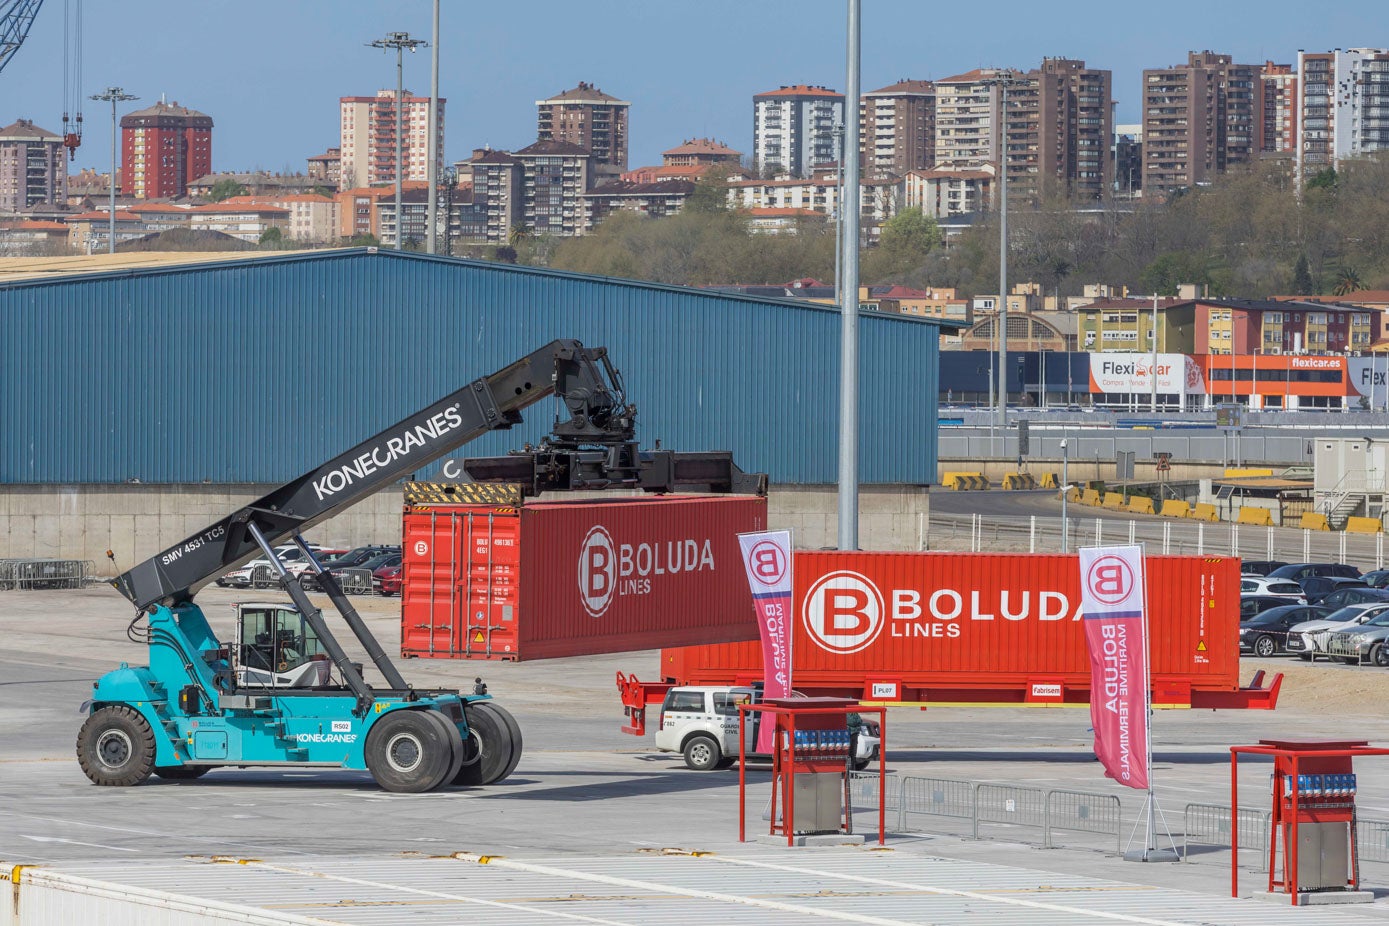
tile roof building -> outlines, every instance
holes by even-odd
[[[631,103],[606,94],[589,83],[581,82],[576,87],[544,100],[537,100],[537,139],[541,141],[557,141],[579,146],[589,152],[594,175],[616,176],[628,168],[629,111]]]
[[[689,139],[682,144],[662,152],[663,166],[671,167],[692,166],[708,166],[716,164],[729,164],[736,166],[741,163],[742,153],[714,140],[706,138]]]
[[[65,203],[67,195],[67,158],[63,149],[63,137],[38,127],[31,120],[21,119],[0,130],[0,212],[18,212],[38,206],[57,206]]]
[[[213,120],[205,114],[174,103],[161,102],[120,118],[122,157],[120,182],[122,194],[140,199],[169,198],[186,195],[191,182],[211,173],[211,157]]]
[[[753,98],[754,167],[758,172],[784,173],[797,178],[809,176],[816,168],[838,160],[834,126],[843,124],[844,95],[820,86],[797,85],[757,94]]]

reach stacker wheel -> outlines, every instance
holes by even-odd
[[[461,754],[461,742],[457,749],[446,728],[452,724],[441,725],[429,716],[434,711],[398,710],[390,713],[374,724],[368,735],[365,747],[366,766],[383,790],[404,793],[418,793],[432,790],[444,782]],[[459,739],[454,727],[453,741]]]
[[[79,730],[76,747],[77,755],[82,770],[93,783],[100,786],[134,786],[146,781],[154,769],[155,741],[150,727],[141,714],[133,709],[122,705],[102,707],[91,714]]]
[[[508,711],[491,701],[475,701],[464,706],[473,744],[471,751],[477,755],[477,759],[462,767],[453,780],[453,784],[469,786],[487,785],[504,779],[515,769],[522,753],[522,739],[519,725]]]

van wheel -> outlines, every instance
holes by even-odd
[[[701,734],[693,737],[686,742],[683,751],[684,761],[689,769],[697,771],[707,771],[717,768],[722,758],[721,750],[717,742],[712,738]]]

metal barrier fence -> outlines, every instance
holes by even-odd
[[[83,586],[91,570],[90,562],[80,560],[45,559],[0,559],[0,589],[77,589]]]
[[[1389,862],[1389,822],[1368,820],[1356,818],[1358,856],[1360,861]]]
[[[1185,806],[1183,818],[1183,858],[1189,858],[1189,847],[1192,843],[1229,848],[1231,833],[1231,808],[1219,805],[1192,803]],[[1258,871],[1265,871],[1270,831],[1271,813],[1266,811],[1241,810],[1239,816],[1239,846],[1241,850],[1256,851],[1258,856]]]
[[[972,835],[978,836],[975,803],[974,786],[972,782],[945,779],[916,777],[904,777],[901,783],[898,822],[898,830],[906,830],[909,814],[959,819],[969,822]]]
[[[1075,791],[1054,790],[1047,793],[1045,817],[1046,827],[1044,844],[1048,848],[1054,847],[1053,836],[1058,830],[1083,832],[1100,835],[1111,835],[1115,837],[1115,854],[1122,853],[1122,806],[1118,796]]]
[[[1036,828],[1042,830],[1044,837],[1047,829],[1046,817],[1048,803],[1043,789],[993,784],[978,784],[975,788],[975,835],[978,836],[980,824],[988,824]]]

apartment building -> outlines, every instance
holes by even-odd
[[[340,147],[330,147],[324,153],[307,158],[306,175],[312,180],[334,189],[338,189],[341,172],[342,151]]]
[[[290,210],[278,206],[242,203],[217,203],[195,207],[188,223],[190,230],[218,232],[251,243],[257,243],[266,232],[273,228],[285,233],[289,220]]]
[[[473,177],[470,195],[465,195],[459,200],[463,204],[460,232],[462,240],[493,244],[507,244],[514,229],[522,227],[524,220],[523,172],[520,160],[504,151],[485,148],[476,150],[468,163]]]
[[[139,199],[180,197],[186,195],[191,182],[211,173],[211,160],[213,120],[204,114],[175,103],[161,102],[120,118],[122,160],[120,186],[123,195]]]
[[[1194,353],[1196,342],[1195,302],[1177,297],[1160,297],[1158,301],[1158,324],[1155,332],[1153,322],[1153,300],[1148,298],[1110,297],[1100,299],[1076,309],[1081,351],[1102,351],[1152,352],[1156,338],[1156,351],[1170,353]]]
[[[582,198],[591,186],[591,155],[588,148],[558,140],[541,140],[516,152],[515,157],[521,164],[522,201],[523,223],[533,234],[569,237],[584,234],[584,212]]]
[[[587,150],[590,155],[590,168],[596,176],[616,176],[626,170],[628,165],[628,140],[630,103],[607,94],[585,81],[546,100],[537,100],[537,140],[568,143]]]
[[[1258,98],[1256,107],[1257,129],[1256,151],[1261,158],[1293,157],[1296,153],[1298,129],[1298,93],[1299,77],[1291,65],[1267,61],[1261,68]]]
[[[1365,306],[1266,300],[1200,299],[1193,302],[1195,319],[1195,352],[1207,354],[1340,354],[1368,349],[1379,326],[1380,310]]]
[[[296,242],[313,243],[330,243],[338,237],[340,203],[333,198],[316,194],[300,194],[280,197],[274,200],[273,204],[288,210],[288,219],[283,227],[286,237]]]
[[[773,180],[748,179],[729,181],[728,201],[731,208],[747,210],[810,210],[830,217],[838,215],[839,205],[837,171],[819,171],[809,179],[786,178]],[[865,240],[873,241],[881,223],[896,214],[900,207],[902,184],[893,178],[863,180],[861,186],[861,227]]]
[[[20,119],[0,130],[0,212],[13,213],[44,206],[53,207],[65,204],[68,190],[67,158],[63,146],[63,137],[34,125],[30,120]]]
[[[394,182],[398,173],[396,165],[396,94],[394,90],[382,89],[374,96],[350,96],[340,98],[340,133],[338,190],[344,190]],[[427,181],[430,150],[428,127],[429,98],[413,96],[407,90],[402,96],[400,111],[401,124],[402,168],[400,174],[404,180]],[[445,128],[446,99],[440,97],[437,126],[438,150],[442,151]],[[442,162],[439,162],[436,176],[442,176]]]
[[[626,211],[649,217],[662,217],[679,213],[696,184],[689,180],[666,180],[647,183],[637,183],[618,180],[599,185],[581,196],[582,220],[582,233],[591,233],[608,215],[618,211]]]
[[[927,170],[910,170],[904,178],[904,208],[919,208],[926,214],[939,220],[988,210],[992,207],[996,171],[994,165],[986,163],[974,168],[955,168],[939,167]]]
[[[998,133],[1001,104],[1000,80],[1016,79],[1021,76],[1018,71],[990,68],[985,68],[935,81],[936,97],[935,166],[965,168],[998,163]]]
[[[1111,71],[1087,68],[1083,60],[1044,57],[1041,66],[1022,76],[1007,92],[1007,146],[1009,195],[1037,199],[1056,195],[1086,201],[1103,200],[1112,190],[1114,173]]]
[[[1346,158],[1389,148],[1389,49],[1354,48],[1323,53],[1298,52],[1298,69],[1300,78],[1296,151],[1299,177],[1308,177],[1326,167],[1334,167]]]
[[[904,79],[891,85],[863,94],[860,101],[861,149],[862,174],[867,177],[903,177],[908,171],[929,169],[935,162],[935,141],[936,95],[935,86],[931,81]]]
[[[741,163],[742,153],[735,150],[720,142],[707,138],[694,138],[662,153],[663,167],[708,167],[716,165],[728,165],[736,167]]]
[[[1143,71],[1143,169],[1142,188],[1145,196],[1162,197],[1178,190],[1209,182],[1232,166],[1248,162],[1257,155],[1256,90],[1262,70],[1261,66],[1234,64],[1231,56],[1204,51],[1189,53],[1187,64]]]
[[[834,126],[843,124],[844,95],[821,86],[794,85],[753,96],[754,138],[754,167],[762,173],[772,172],[798,178],[808,177],[816,168],[839,160]]]

